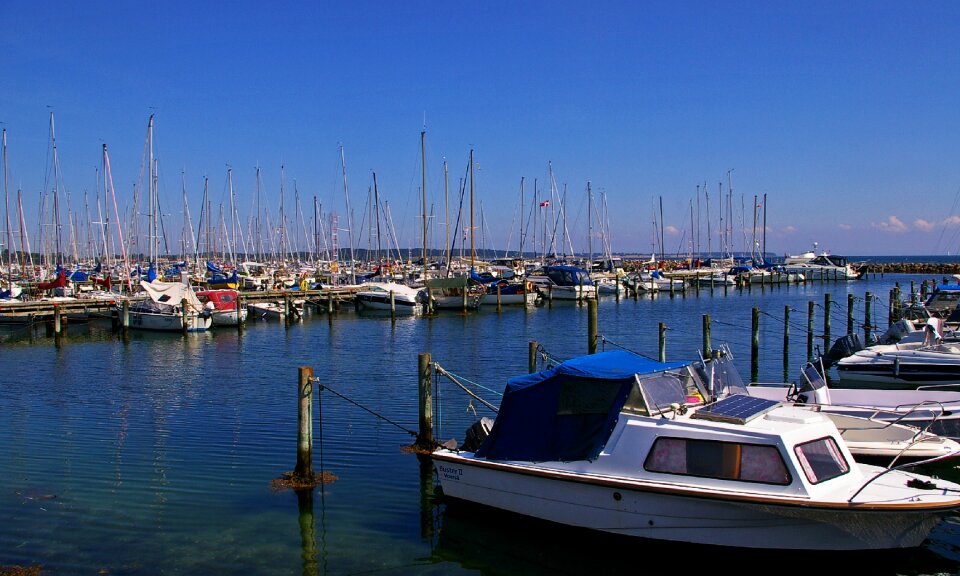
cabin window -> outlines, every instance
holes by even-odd
[[[791,479],[779,450],[774,446],[661,437],[656,440],[644,464],[645,471],[687,475],[701,477],[785,485],[789,484]]]
[[[843,475],[849,471],[849,467],[833,438],[828,437],[798,445],[793,449],[810,483],[815,484]]]

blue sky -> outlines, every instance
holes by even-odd
[[[748,250],[754,237],[775,254],[800,253],[818,241],[820,249],[847,255],[957,254],[960,250],[960,104],[960,52],[956,45],[960,8],[956,2],[419,2],[83,2],[7,0],[0,5],[0,125],[7,131],[10,198],[20,189],[33,244],[41,198],[51,193],[50,112],[54,113],[62,189],[78,217],[96,195],[102,145],[107,144],[120,212],[132,211],[133,193],[140,178],[148,118],[155,114],[154,146],[165,226],[174,245],[182,227],[181,176],[186,183],[193,226],[197,227],[205,177],[213,210],[228,209],[227,170],[231,166],[241,221],[250,222],[260,166],[262,206],[276,219],[283,185],[285,210],[292,221],[298,192],[305,221],[312,220],[314,196],[326,217],[338,213],[341,247],[347,244],[345,196],[351,200],[355,244],[367,246],[364,213],[374,175],[402,248],[421,245],[421,130],[426,127],[427,197],[432,210],[431,247],[445,244],[443,161],[448,162],[451,229],[473,149],[475,247],[518,249],[521,178],[526,213],[532,208],[534,183],[543,195],[551,193],[550,172],[565,203],[568,238],[558,250],[600,251],[604,229],[614,251],[649,254],[659,240],[660,202],[666,255],[721,247],[720,228],[731,227],[734,250]],[[588,181],[595,211],[605,202],[608,212],[588,224]],[[347,193],[341,176],[340,146],[346,159]],[[766,207],[758,211],[754,227],[754,196]]]

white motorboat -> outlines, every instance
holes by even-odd
[[[248,317],[257,318],[267,320],[284,320],[288,316],[285,301],[270,300],[269,301],[251,302],[247,304]],[[290,299],[289,310],[290,317],[294,319],[302,317],[305,299]]]
[[[942,519],[960,509],[960,484],[910,472],[903,466],[888,468],[857,462],[833,421],[825,414],[736,393],[714,402],[701,402],[708,390],[689,362],[658,363],[618,349],[573,359],[551,369],[510,379],[489,433],[468,435],[478,441],[435,449],[432,456],[443,497],[473,502],[567,525],[637,537],[749,548],[831,550],[910,548],[920,546]]]
[[[431,278],[426,281],[426,291],[430,300],[430,306],[435,310],[447,309],[452,310],[474,310],[478,309],[486,293],[486,287],[474,281],[468,276],[461,275],[442,278]]]
[[[542,275],[535,279],[533,275],[527,278],[532,281],[541,298],[548,301],[553,300],[570,300],[577,301],[587,299],[593,299],[597,297],[597,286],[592,280],[588,271],[581,267],[569,265],[553,265],[542,267]]]
[[[535,304],[538,295],[531,282],[521,280],[513,281],[501,280],[503,281],[493,282],[486,285],[486,291],[481,299],[480,304],[496,306],[521,305],[526,306]]]
[[[855,280],[860,277],[860,270],[844,256],[832,255],[828,253],[822,253],[808,260],[801,257],[792,257],[783,264],[784,271],[788,273],[802,274],[805,281],[832,281]]]
[[[864,348],[836,361],[835,365],[840,381],[839,387],[858,388],[914,389],[925,387],[941,386],[960,387],[960,342],[937,342],[932,344],[922,341],[902,341],[891,344],[878,344]]]
[[[894,458],[901,461],[937,458],[960,453],[960,442],[950,436],[960,435],[960,388],[957,392],[904,390],[858,389],[830,389],[815,364],[809,361],[801,372],[801,383],[753,383],[745,385],[734,365],[728,348],[723,345],[709,361],[700,361],[696,365],[710,392],[718,397],[734,393],[746,394],[752,397],[787,403],[825,414],[833,420],[855,457],[878,458]]]
[[[387,282],[369,282],[361,285],[363,289],[355,293],[354,298],[355,307],[358,311],[367,310],[393,311],[399,315],[420,315],[423,311],[423,304],[425,297],[421,290],[397,283]]]

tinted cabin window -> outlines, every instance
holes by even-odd
[[[782,485],[790,484],[791,479],[780,453],[776,446],[746,444],[661,437],[654,444],[644,464],[646,471],[731,480],[735,480]]]
[[[849,472],[849,467],[833,438],[828,437],[796,446],[794,450],[808,480],[814,484],[834,478]]]

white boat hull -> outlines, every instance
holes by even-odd
[[[231,310],[215,311],[211,314],[213,326],[237,326],[240,322],[245,321],[248,315],[248,311],[245,309],[239,310]]]
[[[537,294],[535,291],[530,291],[523,294],[501,294],[499,298],[501,306],[514,305],[532,305],[536,302]],[[498,296],[495,294],[484,294],[481,300],[481,305],[491,305],[496,306],[498,302]]]
[[[712,494],[665,483],[642,483],[572,472],[546,472],[541,465],[536,469],[511,462],[504,466],[457,457],[438,458],[434,458],[444,497],[461,499],[567,525],[638,537],[703,544],[773,549],[853,550],[910,547],[919,546],[940,518],[924,513],[910,514],[900,510],[889,513],[876,510],[860,512],[851,509],[841,512],[835,507],[818,507],[807,502],[784,505],[769,499],[742,497],[719,490]],[[885,532],[874,529],[879,524],[886,526]]]
[[[546,300],[570,300],[575,301],[587,299],[595,299],[597,296],[597,288],[593,285],[571,286],[565,286],[541,285],[536,287],[542,298]]]
[[[135,329],[154,331],[183,332],[184,328],[184,318],[177,314],[170,314],[146,312],[138,312],[131,309],[129,316],[130,328]],[[198,332],[208,330],[213,322],[210,316],[187,315],[187,332]]]

